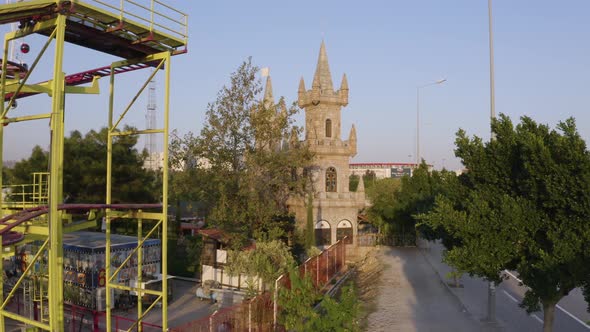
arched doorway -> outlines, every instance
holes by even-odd
[[[326,221],[322,220],[322,221],[317,222],[315,226],[315,231],[316,245],[319,246],[323,246],[330,245],[331,243],[331,229],[330,224]]]
[[[342,220],[338,223],[337,228],[337,240],[340,240],[347,236],[345,243],[348,244],[352,244],[353,242],[353,232],[352,223],[348,220]]]

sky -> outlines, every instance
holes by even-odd
[[[417,87],[445,78],[446,83],[420,88],[420,156],[436,168],[460,169],[462,163],[453,155],[455,134],[460,127],[470,134],[489,140],[490,107],[488,5],[487,0],[339,1],[197,1],[163,0],[189,15],[189,53],[173,57],[170,125],[181,135],[190,131],[198,134],[204,123],[207,104],[215,100],[218,91],[229,82],[230,75],[249,56],[258,67],[269,67],[275,97],[284,96],[289,103],[296,100],[299,81],[302,76],[309,90],[314,73],[321,41],[325,41],[334,85],[339,88],[342,74],[346,73],[350,89],[349,105],[342,110],[342,135],[345,139],[353,123],[357,128],[358,152],[351,162],[413,162],[416,158],[416,137]],[[574,116],[583,139],[590,140],[590,41],[590,2],[586,0],[551,1],[547,0],[493,0],[496,112],[508,114],[516,122],[523,114],[553,127],[561,120]],[[107,125],[108,79],[101,79],[101,95],[93,96],[68,95],[66,109],[66,132],[79,129],[82,133]],[[48,148],[48,121],[12,124],[5,128],[4,160],[26,158],[35,144]],[[67,74],[108,65],[117,58],[74,46],[67,46],[64,68]],[[142,71],[117,76],[116,104],[121,111],[150,72]],[[43,113],[50,107],[48,96],[36,96],[21,101],[12,115]],[[142,95],[124,122],[144,128],[147,96]],[[31,81],[47,80],[52,73],[51,48]],[[45,41],[44,37],[30,36],[25,39],[32,51],[20,58],[31,62]],[[164,85],[162,73],[156,75],[160,125]],[[304,124],[302,111],[297,117],[299,126]]]

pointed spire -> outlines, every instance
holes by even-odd
[[[351,156],[352,157],[356,155],[357,153],[357,140],[356,129],[354,125],[355,124],[353,124],[349,134],[349,141],[348,139],[349,147],[349,152]]]
[[[360,175],[360,177],[356,192],[362,193],[360,192],[365,192],[364,180],[362,175]]]
[[[263,100],[264,102],[264,106],[268,108],[271,107],[274,102],[274,98],[273,95],[271,78],[272,77],[268,76],[266,82],[265,91]]]
[[[342,78],[340,90],[349,90],[348,85],[347,78],[346,74],[343,74],[343,78]]]
[[[322,90],[327,91],[333,91],[333,85],[330,71],[329,67],[327,54],[324,41],[322,39],[322,45],[321,43],[320,51],[313,83],[314,88],[317,80],[317,83]]]
[[[300,80],[298,92],[300,93],[304,93],[306,91],[305,87],[305,83],[303,78],[302,76]]]
[[[355,141],[355,143],[357,138],[356,135],[356,130],[354,124],[353,124],[350,131],[349,136],[349,141]]]

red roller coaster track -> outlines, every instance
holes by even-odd
[[[40,207],[29,208],[7,216],[0,218],[0,225],[6,226],[2,229],[0,229],[0,233],[3,237],[2,244],[3,246],[18,243],[24,239],[24,234],[17,232],[11,231],[11,229],[21,224],[34,218],[48,213],[49,209],[48,206],[38,206]],[[105,209],[120,210],[158,209],[163,206],[160,204],[62,204],[58,206],[58,210],[67,211],[84,211]]]
[[[65,76],[65,81],[67,86],[75,86],[92,82],[93,78],[97,76],[100,77],[110,76],[112,71],[111,65],[85,71]],[[154,67],[157,63],[151,62],[143,63],[133,64],[121,67],[114,68],[114,74],[119,74],[133,71],[143,69],[150,67]],[[17,67],[20,76],[23,77],[26,72],[26,68],[21,65],[16,64],[9,61],[9,65],[12,64],[7,70],[8,74],[14,76],[14,72],[17,72]],[[21,92],[15,97],[18,99],[39,94],[42,92]],[[5,96],[5,102],[11,99],[14,93],[7,93]],[[41,82],[40,84],[45,82]]]

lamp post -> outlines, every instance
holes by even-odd
[[[490,78],[490,120],[491,122],[496,118],[495,109],[495,91],[494,68],[493,32],[492,5],[492,0],[488,0],[489,41],[489,58],[490,62],[489,66]],[[487,320],[493,323],[496,319],[496,289],[494,281],[489,281],[488,286],[488,307]],[[496,138],[490,126],[491,133],[490,140],[494,140]]]
[[[417,95],[417,100],[416,105],[417,103],[416,122],[416,166],[418,167],[421,161],[420,150],[420,94],[420,89],[426,87],[434,85],[438,85],[443,83],[447,81],[446,79],[442,79],[427,84],[421,85],[416,88],[417,92],[416,97]]]

